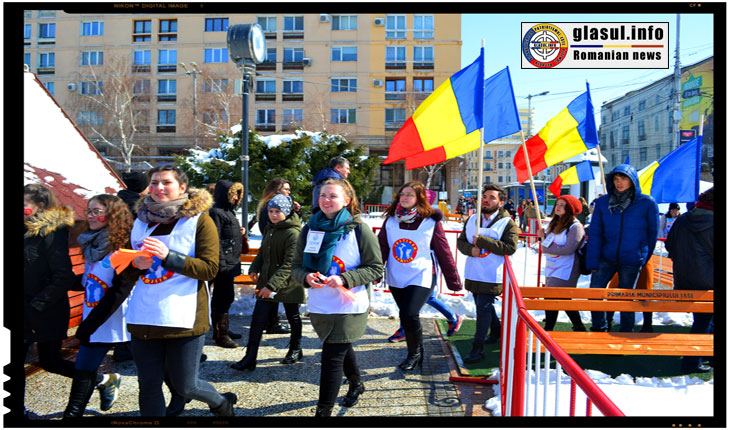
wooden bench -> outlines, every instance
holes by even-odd
[[[253,289],[256,283],[248,274],[242,274],[234,277],[234,287],[241,287]],[[250,248],[248,254],[241,254],[240,259],[241,263],[245,263],[250,264],[255,258],[258,252],[258,248]]]
[[[687,312],[714,313],[714,290],[631,290],[621,289],[520,287],[526,310],[583,311],[669,312]],[[547,332],[567,353],[593,354],[707,356],[714,356],[714,336],[710,334],[640,333],[602,332]]]

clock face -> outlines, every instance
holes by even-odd
[[[266,53],[264,33],[259,25],[256,24],[251,26],[249,37],[251,49],[251,54],[255,63],[262,63],[265,59],[265,53]]]

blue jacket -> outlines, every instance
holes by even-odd
[[[315,174],[312,180],[312,185],[314,186],[313,193],[312,206],[312,210],[318,207],[318,202],[319,192],[321,187],[321,183],[330,178],[341,179],[345,179],[342,175],[333,169],[329,168],[324,168]]]
[[[641,266],[647,263],[653,253],[658,235],[659,212],[657,204],[651,195],[642,195],[637,172],[634,167],[628,164],[620,164],[605,176],[608,194],[599,197],[596,201],[588,232],[588,240],[586,261],[588,270],[598,270],[599,260],[603,260],[624,265]],[[631,204],[623,213],[617,210],[611,213],[608,208],[609,198],[614,189],[613,176],[617,173],[623,173],[631,179],[634,185],[635,195]]]

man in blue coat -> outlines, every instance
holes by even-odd
[[[329,161],[328,167],[317,172],[312,179],[312,185],[314,185],[312,203],[312,214],[319,207],[318,204],[319,192],[321,187],[321,183],[330,178],[341,179],[347,179],[350,173],[350,164],[348,160],[341,156],[336,156]]]
[[[596,201],[589,229],[586,261],[588,269],[592,270],[590,288],[605,288],[613,276],[618,272],[618,288],[634,289],[642,267],[648,262],[652,255],[657,241],[659,216],[658,205],[650,195],[642,194],[636,169],[629,164],[621,164],[606,175],[607,194],[599,197]],[[606,312],[591,312],[592,322],[591,331],[610,331],[610,322],[606,322]],[[621,312],[619,332],[633,332],[635,320],[634,312]]]

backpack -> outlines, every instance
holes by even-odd
[[[587,237],[586,239],[580,248],[576,252],[578,256],[579,264],[579,270],[581,275],[589,275],[593,272],[589,269],[587,269],[587,264],[586,260],[587,256]]]

